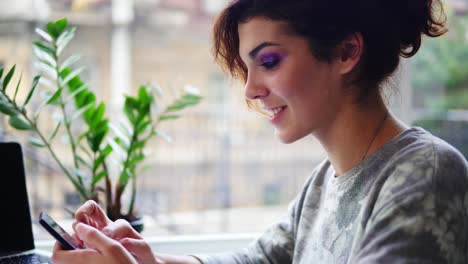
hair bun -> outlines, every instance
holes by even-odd
[[[399,26],[400,36],[400,56],[407,58],[413,56],[419,49],[421,45],[422,34],[432,37],[437,37],[442,35],[448,31],[445,25],[447,19],[443,9],[443,5],[440,0],[403,0],[399,1],[394,1],[399,3],[400,7],[400,22]]]

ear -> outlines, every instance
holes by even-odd
[[[363,44],[364,46],[362,34],[357,32],[350,35],[344,40],[342,42],[338,47],[338,60],[340,71],[340,73],[344,75],[349,73],[353,71],[360,60],[363,52]]]

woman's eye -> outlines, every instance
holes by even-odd
[[[271,69],[278,65],[281,60],[280,56],[276,54],[269,54],[262,56],[260,59],[260,66],[261,66],[267,69]]]

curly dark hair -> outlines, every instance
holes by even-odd
[[[277,21],[286,22],[291,32],[308,40],[312,54],[321,61],[329,61],[333,59],[337,45],[354,33],[362,33],[364,45],[362,56],[355,70],[356,74],[353,82],[359,89],[358,93],[359,99],[366,99],[368,95],[380,89],[381,83],[387,79],[397,68],[401,56],[407,58],[413,56],[420,48],[423,34],[434,38],[447,32],[445,25],[446,17],[440,0],[293,0],[233,0],[218,16],[214,25],[213,36],[213,52],[216,62],[233,77],[246,81],[248,72],[246,67],[239,55],[239,46],[238,25],[245,22],[254,17],[263,17]]]

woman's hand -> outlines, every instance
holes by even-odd
[[[103,209],[93,200],[89,200],[83,204],[75,213],[75,218],[73,224],[73,228],[76,232],[75,226],[79,223],[83,223],[87,225],[91,226],[99,230],[101,230],[112,222],[107,216]]]
[[[114,239],[108,237],[94,227],[81,223],[79,223],[75,226],[76,234],[80,238],[87,247],[86,249],[66,250],[62,249],[59,243],[55,245],[52,257],[53,263],[69,263],[74,264],[83,263],[90,264],[97,263],[102,264],[111,263],[134,264],[138,263],[128,250],[127,251],[123,245]],[[151,264],[156,262],[147,262]]]
[[[132,254],[139,263],[158,263],[155,258],[150,246],[146,243],[139,233],[136,232],[127,221],[120,219],[112,223],[111,223],[102,229],[103,234],[117,241],[126,249]]]
[[[77,231],[76,228],[77,224],[82,223],[93,227],[100,231],[108,225],[112,223],[112,222],[107,216],[103,209],[93,200],[89,200],[83,204],[75,213],[75,218],[73,222],[72,227],[75,232],[76,233],[72,235],[80,247],[83,245],[83,241],[76,235]]]

